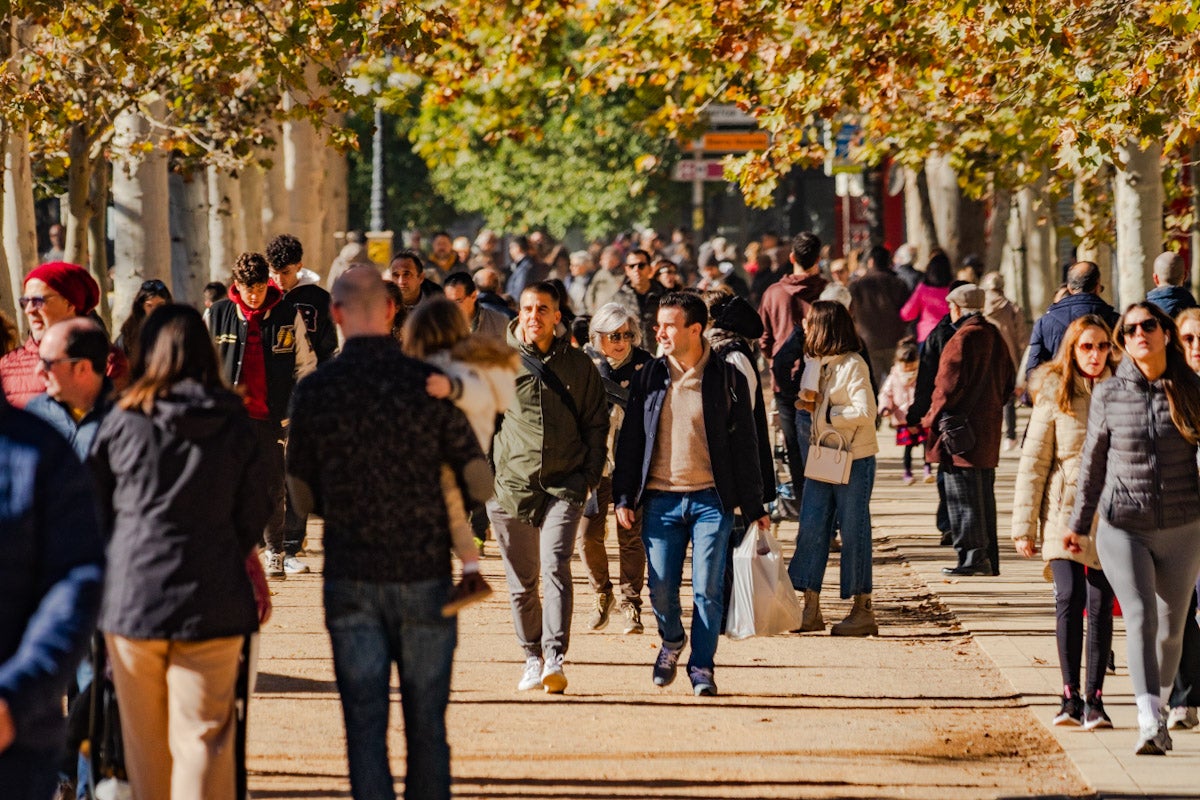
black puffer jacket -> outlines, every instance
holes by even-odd
[[[1086,535],[1097,510],[1106,521],[1120,529],[1141,531],[1175,527],[1200,518],[1200,482],[1197,471],[1197,447],[1187,442],[1171,420],[1168,400],[1161,381],[1149,382],[1128,357],[1120,363],[1114,377],[1096,387],[1089,414],[1087,436],[1082,454],[1076,503],[1067,529]]]
[[[268,470],[240,398],[231,392],[206,390],[194,381],[184,380],[156,402],[152,414],[114,409],[99,429],[89,460],[98,490],[111,568],[106,577],[99,628],[127,638],[193,641],[247,634],[257,630],[257,609],[244,563],[271,513],[271,500],[262,477]]]

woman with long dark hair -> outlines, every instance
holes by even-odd
[[[1113,591],[1101,567],[1092,535],[1080,539],[1080,552],[1067,551],[1062,542],[1066,520],[1073,508],[1093,389],[1112,375],[1118,365],[1108,325],[1097,315],[1083,315],[1069,324],[1055,359],[1035,371],[1036,399],[1025,437],[1016,480],[1012,519],[1012,537],[1019,555],[1032,558],[1041,539],[1047,575],[1053,581],[1056,605],[1056,636],[1063,683],[1063,701],[1054,725],[1082,725],[1086,730],[1112,726],[1101,700],[1106,664],[1112,641]],[[1084,640],[1085,611],[1087,620],[1087,690],[1081,694],[1080,677]]]
[[[235,690],[244,638],[258,630],[259,612],[246,565],[273,507],[261,477],[267,466],[240,398],[224,385],[212,341],[200,313],[187,305],[166,305],[150,315],[141,329],[139,374],[101,426],[90,457],[109,539],[107,572],[99,626],[104,633],[118,696],[127,770],[135,797],[207,800],[234,800],[236,795]]]
[[[172,302],[172,295],[165,283],[161,280],[153,279],[142,283],[131,305],[130,313],[121,327],[115,344],[123,351],[131,364],[136,360],[141,328],[149,314],[158,308]]]
[[[1114,340],[1126,353],[1113,378],[1098,386],[1093,395],[1075,505],[1062,545],[1071,553],[1082,553],[1097,513],[1096,546],[1107,577],[1121,604],[1127,631],[1129,670],[1138,711],[1139,733],[1135,753],[1161,755],[1172,747],[1163,708],[1179,664],[1185,618],[1200,564],[1200,476],[1197,471],[1197,442],[1200,438],[1200,381],[1188,365],[1173,320],[1152,303],[1141,302],[1127,307]]]
[[[947,298],[953,278],[950,259],[942,249],[934,249],[929,259],[923,278],[899,312],[903,321],[916,321],[916,336],[918,343],[922,343],[933,329],[949,311]]]

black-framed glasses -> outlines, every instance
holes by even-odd
[[[1159,330],[1159,323],[1157,319],[1152,317],[1137,322],[1125,323],[1122,328],[1123,336],[1133,336],[1139,329],[1146,334],[1149,334]]]
[[[31,309],[37,310],[44,307],[47,301],[59,295],[45,295],[41,296],[22,296],[17,299],[22,310]]]
[[[632,342],[635,338],[635,333],[628,331],[623,332],[612,332],[603,334],[604,338],[608,341],[615,344],[624,341],[628,341]]]
[[[70,363],[80,361],[84,359],[77,357],[64,357],[56,359],[48,359],[39,357],[38,361],[43,370],[47,372],[51,371],[54,365],[61,363]]]
[[[145,292],[167,292],[168,288],[162,280],[154,279],[143,281],[140,291]]]

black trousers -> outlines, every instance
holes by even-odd
[[[1113,606],[1114,592],[1102,570],[1088,569],[1082,564],[1064,559],[1054,559],[1049,562],[1054,582],[1056,605],[1056,637],[1063,683],[1079,693],[1084,639],[1084,612],[1086,607],[1087,619],[1087,653],[1086,696],[1102,692],[1106,669],[1113,636]]]
[[[1181,657],[1169,703],[1170,707],[1189,706],[1200,706],[1200,625],[1196,623],[1197,601],[1197,592],[1194,590],[1185,626]]]
[[[283,430],[277,423],[265,420],[252,420],[258,446],[267,456],[267,469],[259,478],[268,491],[272,500],[272,513],[264,529],[263,538],[268,549],[274,552],[283,551],[286,514]]]
[[[793,404],[776,396],[774,401],[779,425],[784,437],[789,472],[793,488],[796,507],[799,508],[804,485],[802,456],[801,447],[807,446],[807,442],[802,443],[798,441],[797,429],[795,420],[796,410]],[[763,480],[773,480],[775,476],[763,476]]]
[[[999,552],[997,534],[997,519],[994,489],[995,470],[990,468],[966,468],[944,464],[943,469],[947,511],[955,548],[958,552],[959,566],[975,566],[988,560],[994,576],[999,574]]]

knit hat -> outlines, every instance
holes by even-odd
[[[753,340],[760,338],[764,331],[762,320],[749,302],[738,296],[734,295],[717,302],[712,309],[712,322],[714,328],[724,329]]]
[[[953,304],[964,311],[975,311],[983,308],[985,301],[985,292],[974,284],[969,283],[960,286],[949,292],[946,298],[948,302]]]
[[[69,303],[73,306],[77,315],[82,316],[88,314],[98,305],[100,297],[100,289],[97,283],[85,269],[77,265],[65,262],[49,262],[34,269],[25,278],[25,283],[34,279],[40,280],[63,297]]]

